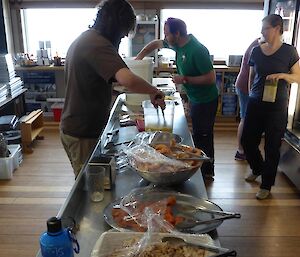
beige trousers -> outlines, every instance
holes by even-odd
[[[97,139],[83,138],[79,138],[67,135],[60,131],[60,135],[61,141],[67,154],[73,168],[75,176],[75,180],[78,175],[82,167],[88,158],[95,147],[97,142]]]

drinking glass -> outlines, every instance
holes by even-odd
[[[144,114],[145,127],[145,131],[161,131],[168,132],[172,133],[173,129],[174,109],[175,108],[174,101],[170,100],[165,100],[166,107],[163,111],[160,107],[156,108],[153,106],[150,100],[146,100],[142,102],[142,103]]]
[[[87,173],[88,189],[90,200],[94,202],[99,202],[103,200],[104,198],[104,187],[105,167],[98,165],[88,165]]]

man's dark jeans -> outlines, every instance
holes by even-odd
[[[213,131],[217,109],[218,103],[218,98],[210,102],[206,103],[190,103],[190,113],[192,121],[193,131],[193,138],[195,146],[196,147],[203,150],[208,156],[214,159],[214,136]],[[204,162],[201,168],[202,175],[210,175],[214,176],[214,161],[210,162]]]

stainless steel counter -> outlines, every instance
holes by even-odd
[[[281,151],[281,155],[279,163],[279,169],[284,172],[291,181],[300,191],[300,87],[297,83],[292,83],[290,91],[289,103],[288,116],[288,120],[287,129],[284,138],[282,142]]]
[[[140,178],[135,172],[128,168],[123,169],[117,173],[114,189],[105,191],[104,201],[97,203],[91,202],[88,198],[87,192],[85,189],[85,168],[83,168],[80,173],[70,193],[58,214],[61,217],[65,217],[72,216],[80,226],[77,236],[81,249],[80,253],[75,256],[89,257],[96,241],[102,233],[110,229],[110,226],[105,223],[103,216],[103,211],[106,205],[112,201],[127,194],[134,188],[146,185],[145,181]],[[119,128],[119,114],[123,105],[125,96],[122,93],[116,100],[115,104],[113,105],[109,121],[97,145],[90,158],[90,159],[100,154],[106,137],[106,133],[115,128]],[[183,106],[179,98],[175,110],[174,128],[173,132],[179,135],[183,138],[183,143],[189,145],[193,146],[192,138],[188,128],[187,122],[184,113]],[[207,198],[205,186],[199,170],[192,178],[181,185],[171,189],[198,197]],[[135,126],[130,127],[126,127],[126,134],[121,127],[118,140],[121,142],[128,140],[133,139],[134,135],[138,132]],[[217,235],[216,231],[210,234],[218,245]],[[39,252],[37,256],[41,256]]]
[[[300,190],[300,137],[299,130],[295,130],[293,131],[287,130],[285,134],[285,136],[282,142],[281,151],[281,155],[279,163],[279,169],[285,173],[286,175],[299,190]]]

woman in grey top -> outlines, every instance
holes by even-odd
[[[243,132],[241,140],[246,156],[248,162],[253,172],[244,179],[248,182],[252,182],[256,180],[258,176],[261,176],[261,182],[260,189],[256,195],[257,199],[261,200],[269,197],[271,188],[274,184],[280,155],[281,140],[285,132],[287,121],[288,93],[288,88],[290,83],[295,82],[300,83],[300,76],[299,57],[297,51],[293,46],[283,43],[281,39],[283,32],[283,19],[278,15],[272,14],[263,18],[261,32],[265,42],[253,49],[249,60],[250,70],[249,81],[251,89],[249,96],[249,101],[246,113]],[[261,135],[265,133],[264,159],[259,149],[259,145],[261,141]]]

